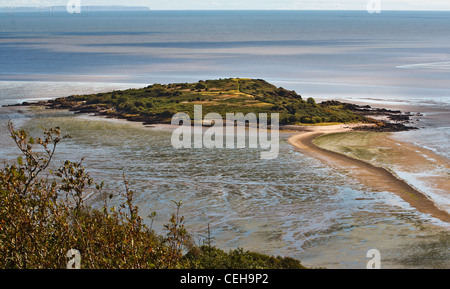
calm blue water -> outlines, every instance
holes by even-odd
[[[143,83],[185,81],[221,77],[254,77],[287,83],[283,86],[299,89],[299,93],[318,94],[310,85],[320,83],[323,92],[341,91],[336,85],[369,85],[365,94],[371,94],[372,86],[391,87],[391,93],[422,95],[422,91],[413,92],[417,89],[434,89],[437,96],[448,98],[450,61],[449,50],[450,12],[385,12],[375,15],[364,12],[260,11],[149,11],[145,12],[94,12],[76,15],[60,12],[39,14],[33,13],[0,14],[0,80],[56,80],[70,81],[74,78],[92,81],[106,76],[110,81]],[[425,67],[417,64],[435,63]]]
[[[146,86],[152,83],[188,82],[214,78],[237,77],[261,78],[297,92],[305,97],[334,98],[400,108],[425,113],[418,125],[422,130],[400,134],[401,138],[429,148],[445,156],[449,155],[450,120],[450,12],[383,12],[377,15],[364,12],[252,11],[149,11],[145,12],[93,12],[74,15],[61,12],[0,14],[0,105],[85,93]],[[170,145],[170,130],[145,128],[141,125],[76,116],[67,112],[31,111],[0,107],[0,160],[12,160],[15,155],[4,125],[8,119],[38,134],[40,126],[59,126],[74,137],[61,146],[58,160],[86,158],[85,163],[98,179],[104,179],[112,191],[122,189],[121,176],[126,171],[139,194],[137,200],[144,214],[156,211],[160,213],[156,223],[160,227],[169,217],[171,200],[183,200],[188,227],[201,235],[210,221],[216,244],[224,248],[244,247],[271,254],[289,255],[301,259],[307,265],[337,268],[365,268],[367,249],[380,249],[385,267],[404,267],[450,268],[448,229],[436,226],[436,222],[418,213],[389,192],[377,193],[354,182],[345,172],[337,172],[297,152],[282,139],[279,158],[269,163],[258,160],[258,152],[244,150],[176,151]]]

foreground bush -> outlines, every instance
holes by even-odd
[[[183,258],[189,262],[191,268],[204,269],[259,269],[263,268],[280,269],[305,269],[298,260],[287,257],[274,257],[254,252],[244,251],[240,248],[226,252],[213,246],[202,246],[200,247],[196,247],[190,250]]]
[[[66,268],[68,261],[67,252],[71,249],[79,250],[82,268],[303,268],[299,261],[290,258],[272,257],[239,249],[227,253],[210,245],[200,246],[195,245],[184,227],[184,218],[179,215],[181,203],[176,203],[176,211],[165,226],[167,235],[160,235],[146,226],[138,213],[138,207],[133,204],[134,193],[129,187],[127,181],[124,177],[124,191],[118,195],[125,201],[117,208],[108,206],[108,200],[113,197],[102,192],[103,183],[96,185],[80,162],[66,161],[62,167],[52,172],[48,168],[58,143],[69,136],[62,136],[59,128],[44,130],[44,138],[33,138],[24,130],[14,130],[12,123],[8,123],[11,136],[22,154],[14,165],[6,165],[0,172],[0,268]],[[93,190],[104,198],[103,208],[95,209],[85,204],[82,197]],[[41,175],[44,171],[48,173],[45,178]]]

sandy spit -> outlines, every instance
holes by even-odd
[[[364,185],[380,191],[387,191],[395,193],[405,201],[422,213],[428,214],[442,221],[450,223],[450,214],[447,212],[437,207],[435,203],[424,193],[417,190],[403,180],[400,179],[384,168],[378,167],[363,161],[352,158],[348,156],[321,148],[314,144],[313,140],[318,137],[325,134],[335,133],[351,131],[353,127],[358,125],[343,125],[317,126],[308,126],[304,131],[289,138],[288,142],[303,153],[304,153],[320,160],[327,165],[343,169],[349,170],[354,178],[355,178]]]

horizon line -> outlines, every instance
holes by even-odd
[[[82,5],[79,7],[92,7],[107,8],[109,7],[118,9],[116,8],[146,8],[150,11],[363,11],[367,12],[367,9],[322,9],[318,8],[296,9],[285,9],[281,8],[271,9],[214,9],[208,8],[186,9],[152,9],[151,7],[143,5]],[[450,8],[446,9],[440,9],[434,8],[436,9],[385,9],[380,12],[422,12],[450,12]],[[0,4],[0,8],[24,8],[35,9],[40,8],[63,7],[67,7],[64,5],[57,5],[35,6],[1,6]]]

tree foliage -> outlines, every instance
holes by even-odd
[[[171,117],[178,112],[185,112],[193,118],[194,105],[203,105],[203,116],[210,112],[219,113],[224,119],[227,113],[268,113],[278,113],[281,124],[313,123],[324,122],[354,122],[367,121],[364,117],[355,113],[345,106],[332,106],[324,107],[317,105],[314,99],[310,97],[305,101],[301,96],[294,91],[287,90],[281,87],[277,87],[263,80],[258,79],[229,78],[224,79],[200,81],[196,83],[176,83],[164,85],[154,84],[142,89],[133,89],[86,95],[76,95],[49,101],[52,106],[60,108],[69,108],[73,110],[90,113],[95,112],[114,117],[120,117],[150,123],[170,123]]]

